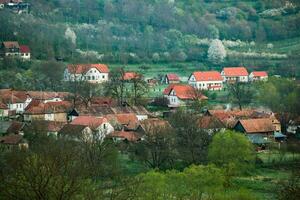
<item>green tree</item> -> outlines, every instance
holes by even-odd
[[[253,167],[255,156],[254,148],[250,141],[249,141],[245,135],[232,131],[226,131],[223,133],[219,133],[214,136],[212,142],[209,147],[208,158],[210,162],[215,164],[220,167],[224,168],[227,179],[227,183],[230,184],[231,177],[245,172]]]

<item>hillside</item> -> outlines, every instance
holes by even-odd
[[[171,71],[175,68],[180,69],[184,65],[187,74],[196,68],[205,69],[219,69],[225,66],[244,65],[248,67],[258,67],[269,71],[273,74],[280,74],[286,76],[299,77],[300,51],[299,41],[300,33],[298,29],[300,22],[299,2],[297,1],[247,0],[240,1],[184,0],[80,0],[41,0],[37,1],[27,0],[31,5],[30,14],[16,14],[7,9],[0,9],[0,41],[15,40],[30,46],[34,60],[46,60],[59,59],[67,63],[100,62],[118,65],[135,64],[128,69],[139,70],[134,66],[144,64],[160,64],[164,66],[171,66],[160,72]],[[207,58],[207,51],[212,39],[217,38],[222,41],[227,51],[227,56],[223,63],[216,64],[209,62]],[[0,69],[31,69],[33,64],[11,65],[6,62],[0,61]],[[284,69],[285,74],[281,74]]]

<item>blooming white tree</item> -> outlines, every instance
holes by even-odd
[[[217,39],[211,41],[208,51],[208,58],[212,63],[217,64],[222,63],[226,57],[226,51],[224,46],[221,40]]]
[[[65,32],[65,38],[71,41],[72,43],[72,44],[76,45],[76,41],[77,37],[75,32],[69,27],[68,27]]]

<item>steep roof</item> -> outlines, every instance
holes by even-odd
[[[217,117],[211,116],[203,116],[201,117],[200,117],[198,121],[199,125],[200,128],[207,129],[212,129],[225,128],[225,126]]]
[[[137,141],[141,138],[136,132],[130,131],[115,131],[111,133],[106,137],[111,138],[118,138],[132,142],[136,142]]]
[[[198,99],[196,98],[203,99],[208,99],[205,95],[201,94],[197,94],[197,92],[195,88],[189,85],[173,84],[171,84],[165,89],[163,93],[166,95],[171,95],[169,94],[173,91],[175,91],[175,95],[179,98],[184,100],[193,99]]]
[[[271,119],[267,118],[263,118],[259,119],[249,119],[239,120],[238,123],[240,123],[243,127],[247,133],[264,133],[271,132],[275,131],[275,127],[274,127]]]
[[[246,68],[244,67],[226,67],[223,69],[225,76],[248,76],[248,72]]]
[[[80,116],[76,118],[70,123],[73,125],[80,125],[89,126],[91,128],[97,128],[102,124],[108,121],[107,120],[107,119],[103,117],[86,116]]]
[[[197,82],[198,81],[222,81],[223,79],[220,73],[216,71],[206,71],[200,72],[202,71],[196,71],[198,72],[194,72],[193,74]]]
[[[16,41],[6,41],[4,42],[3,43],[4,47],[7,48],[20,48],[19,43]]]
[[[55,132],[57,132],[61,130],[64,125],[67,123],[63,122],[47,121],[43,120],[32,121],[29,125],[26,126],[30,129],[32,129],[36,131]]]
[[[19,134],[22,130],[23,126],[24,128],[24,123],[17,121],[12,121],[11,125],[8,127],[10,128],[8,128],[6,133],[11,134]]]
[[[20,45],[20,52],[23,53],[30,53],[30,49],[29,46],[25,45]]]
[[[168,74],[166,75],[169,81],[180,81],[180,79],[178,75],[173,73]]]
[[[24,103],[26,101],[27,97],[26,93],[23,91],[17,91],[9,89],[1,89],[0,92],[0,100],[4,103],[8,104],[9,103]]]
[[[69,72],[69,73],[74,74],[81,74],[85,73],[92,68],[96,68],[99,72],[104,73],[109,73],[109,70],[107,65],[103,64],[71,64],[73,65],[68,65],[67,68]]]
[[[253,71],[252,73],[254,77],[267,77],[268,75],[269,74],[265,71]]]

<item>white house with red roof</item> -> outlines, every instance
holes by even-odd
[[[163,83],[166,84],[176,84],[180,82],[180,79],[178,75],[173,73],[169,73],[171,74],[166,74],[164,78],[163,79]]]
[[[163,93],[165,98],[167,98],[169,102],[168,106],[171,107],[177,107],[184,106],[189,102],[195,100],[207,100],[208,98],[202,94],[196,89],[190,85],[175,84],[171,84],[165,89]]]
[[[20,56],[21,58],[26,60],[30,60],[31,56],[31,54],[29,46],[24,45],[20,45]]]
[[[223,81],[226,82],[248,82],[248,74],[249,76],[247,69],[244,67],[227,67],[223,68],[223,69],[221,73],[222,78],[223,76]]]
[[[99,138],[103,138],[107,135],[113,132],[114,132],[114,130],[113,126],[109,123],[108,119],[104,117],[86,116],[80,116],[76,118],[69,124],[76,125],[82,125],[87,126],[94,132],[98,133]]]
[[[267,81],[268,79],[268,73],[265,71],[254,71],[250,73],[249,77],[249,81]]]
[[[28,60],[31,58],[30,48],[28,46],[24,45],[18,45],[20,44],[16,41],[4,41],[1,46],[1,52],[4,56],[9,57],[19,57],[23,59]]]
[[[202,71],[198,71],[191,74],[188,80],[188,84],[199,90],[222,90],[223,88],[223,79],[220,73],[216,71],[206,71],[200,72]]]
[[[64,73],[64,80],[67,81],[87,81],[91,83],[102,83],[108,81],[109,75],[109,70],[107,65],[103,64],[77,64],[75,65],[68,65]]]

